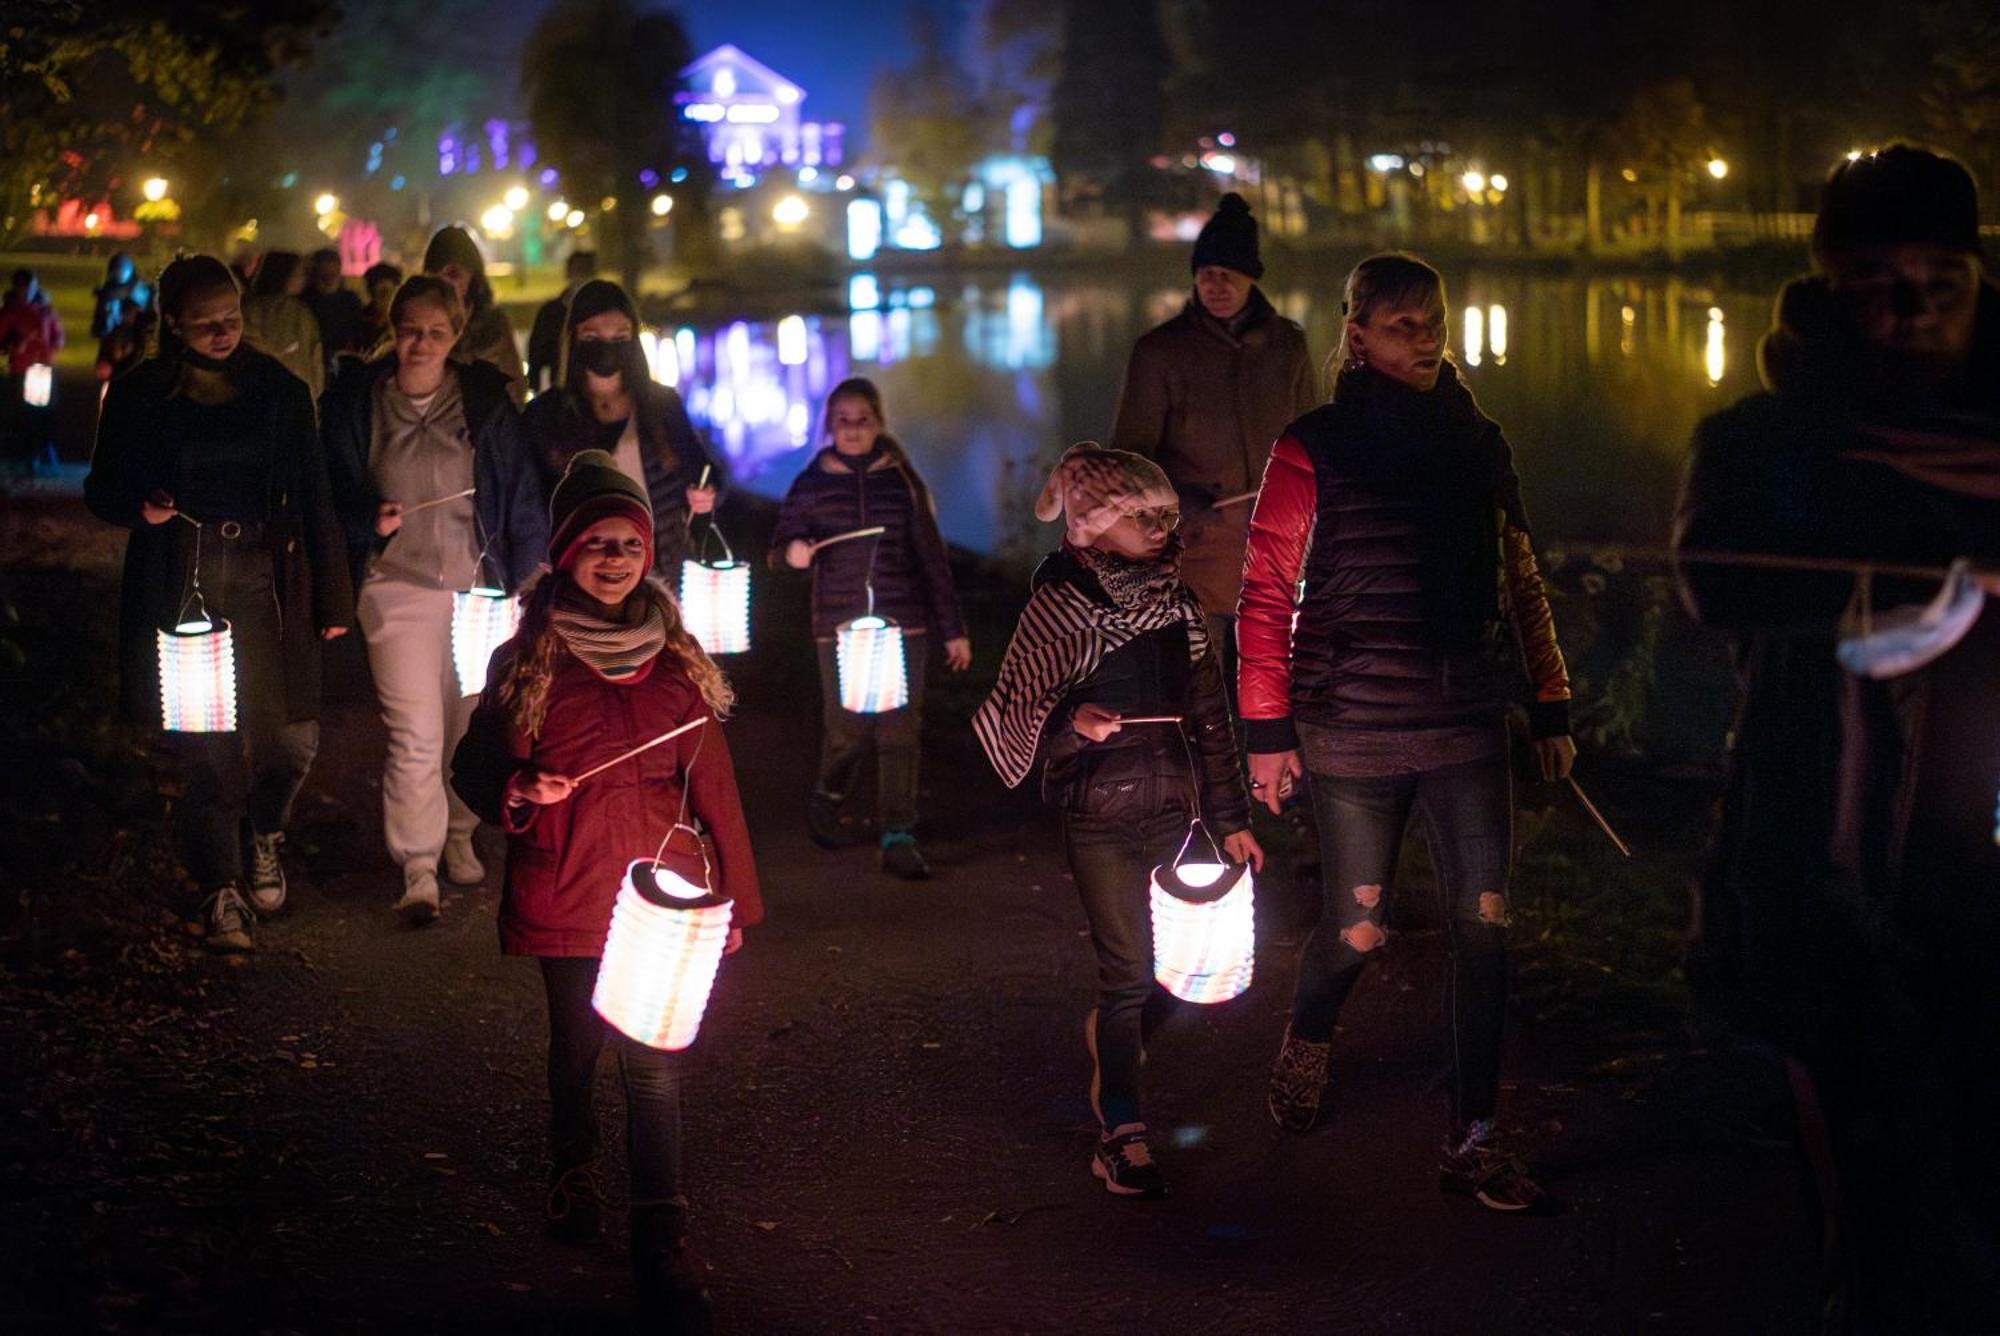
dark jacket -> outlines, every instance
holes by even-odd
[[[725,481],[724,465],[704,447],[676,390],[648,379],[640,382],[634,395],[642,465],[654,519],[655,571],[678,590],[681,563],[694,549],[686,490],[696,484],[707,467],[710,484],[719,488]],[[574,394],[558,386],[535,397],[523,415],[523,430],[545,497],[551,494],[573,454],[585,448],[604,448],[597,439],[597,425]]]
[[[1274,442],[1285,425],[1321,403],[1304,333],[1297,324],[1277,314],[1259,288],[1252,290],[1249,307],[1227,326],[1191,299],[1179,315],[1141,336],[1131,353],[1109,445],[1156,460],[1182,496],[1183,573],[1210,614],[1235,612],[1251,507],[1247,501],[1217,512],[1212,504],[1258,488]]]
[[[177,358],[152,358],[108,384],[84,494],[93,515],[130,530],[121,589],[119,648],[124,708],[134,722],[157,725],[160,707],[156,631],[171,626],[185,592],[193,529],[185,524],[148,525],[140,514],[140,502],[157,490],[173,494],[182,451],[200,448],[200,442],[175,440],[164,429],[181,370]],[[321,629],[352,626],[354,607],[343,532],[332,503],[324,459],[306,386],[274,359],[243,345],[231,360],[231,374],[243,394],[268,413],[269,465],[263,544],[270,553],[282,627],[281,651],[289,717],[296,722],[318,717],[322,677]]]
[[[1535,689],[1530,722],[1537,737],[1568,733],[1569,682],[1533,551],[1507,442],[1447,364],[1435,389],[1421,394],[1367,369],[1348,373],[1336,400],[1290,425],[1274,451],[1253,516],[1239,617],[1240,703],[1250,752],[1278,752],[1296,747],[1295,718],[1326,726],[1384,730],[1443,728],[1498,721],[1508,698],[1503,629],[1511,624],[1516,647]]]
[[[657,658],[639,680],[608,681],[560,647],[540,737],[530,739],[512,726],[500,691],[486,691],[451,762],[452,786],[474,812],[508,830],[508,852],[499,923],[503,950],[510,955],[601,956],[617,892],[632,860],[652,857],[680,813],[685,785],[689,814],[709,837],[715,888],[735,901],[733,926],[750,927],[764,918],[759,883],[723,724],[712,722],[595,775],[562,803],[546,806],[504,803],[504,790],[513,773],[531,767],[572,776],[710,711],[687,674]],[[663,858],[684,879],[702,884],[702,858],[684,832],[670,844]],[[502,682],[519,647],[512,641],[496,652],[487,680]]]
[[[834,447],[823,448],[793,482],[783,501],[771,542],[771,565],[784,570],[783,551],[794,540],[813,542],[858,529],[882,525],[886,531],[878,537],[850,540],[819,551],[812,562],[812,615],[814,636],[832,636],[839,625],[868,611],[871,584],[874,610],[909,630],[928,629],[944,641],[964,636],[964,626],[945,544],[938,528],[930,495],[901,448],[884,437],[883,447],[865,470],[857,472]]]
[[[1138,636],[1104,657],[1091,675],[1070,691],[1049,715],[1040,737],[1043,799],[1071,816],[1137,822],[1199,802],[1201,815],[1218,838],[1249,828],[1249,806],[1220,665],[1220,646],[1213,646],[1198,664],[1192,663],[1185,623]],[[1097,743],[1082,737],[1071,725],[1077,707],[1092,703],[1128,716],[1181,715],[1182,725],[1132,725]],[[1045,558],[1033,577],[1033,587],[1064,581],[1107,608],[1111,602],[1095,577],[1065,550]]]
[[[520,421],[503,374],[484,363],[452,364],[447,374],[457,373],[474,456],[474,513],[480,541],[486,545],[485,571],[511,593],[518,590],[545,559],[548,539],[547,505],[534,465],[521,438]],[[378,537],[373,526],[381,498],[370,465],[375,388],[396,373],[394,354],[371,363],[345,358],[321,405],[321,427],[336,505],[346,532],[351,574],[357,589],[372,556],[394,540]]]
[[[1856,576],[1704,564],[1690,558],[1679,570],[1684,598],[1700,621],[1735,634],[1743,691],[1721,824],[1702,883],[1694,973],[1745,1025],[1809,1060],[1839,1058],[1834,1049],[1881,1028],[1953,936],[1953,916],[2000,884],[2000,854],[1994,846],[1994,758],[2000,750],[2000,619],[1990,604],[1964,642],[1923,669],[1880,682],[1848,675],[1833,657],[1842,613],[1856,594]],[[1982,292],[1974,366],[1945,404],[1871,393],[1872,377],[1849,343],[1822,279],[1790,284],[1760,354],[1767,389],[1704,421],[1697,430],[1673,532],[1677,552],[1742,552],[1942,567],[1958,556],[2000,562],[2000,503],[1931,484],[1860,452],[1881,453],[1881,432],[1937,433],[2000,451],[2000,291]],[[1876,608],[1927,601],[1937,585],[1874,578],[1870,599]]]
[[[538,396],[556,385],[569,300],[578,285],[572,284],[560,295],[545,302],[537,309],[527,342],[526,372],[529,389]]]

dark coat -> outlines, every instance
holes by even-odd
[[[269,454],[264,544],[272,560],[282,628],[281,650],[289,718],[297,722],[318,717],[322,679],[321,629],[352,626],[355,611],[343,531],[335,511],[307,387],[274,359],[245,346],[231,360],[231,373],[243,395],[267,411]],[[139,513],[142,500],[159,489],[171,494],[182,450],[199,449],[199,443],[166,439],[161,428],[170,399],[178,393],[179,361],[154,357],[111,382],[106,390],[85,491],[86,503],[97,518],[130,529],[121,590],[119,649],[124,707],[133,722],[158,725],[160,707],[156,631],[172,625],[185,593],[192,530],[185,524],[148,525]]]
[[[1042,727],[1040,749],[1045,765],[1042,784],[1043,799],[1070,815],[1137,822],[1199,802],[1201,814],[1217,837],[1232,834],[1249,827],[1249,806],[1220,665],[1221,647],[1213,645],[1198,665],[1191,662],[1186,624],[1141,634],[1104,657],[1093,672],[1062,699]],[[1080,736],[1071,725],[1076,709],[1092,703],[1126,716],[1181,715],[1183,725],[1134,725],[1096,743]],[[1070,584],[1097,604],[1112,605],[1097,579],[1065,550],[1046,557],[1033,577],[1033,587],[1059,582]],[[1191,758],[1200,768],[1198,776],[1190,771]]]
[[[686,490],[696,484],[707,467],[711,486],[721,487],[725,481],[724,465],[704,447],[676,390],[647,379],[639,383],[634,397],[645,481],[654,519],[655,570],[677,591],[682,561],[694,551]],[[574,452],[595,446],[596,425],[574,394],[558,386],[535,397],[523,415],[523,430],[545,497],[550,496]]]
[[[812,619],[814,636],[831,637],[841,623],[866,613],[872,584],[874,610],[908,630],[929,629],[941,640],[960,638],[965,632],[946,547],[939,530],[930,494],[900,447],[884,438],[885,447],[865,471],[857,472],[833,446],[820,450],[787,491],[771,541],[770,564],[784,570],[783,551],[792,540],[817,541],[861,528],[884,526],[882,536],[847,541],[820,551],[812,562]]]
[[[1899,1006],[1973,934],[1990,939],[2000,859],[1994,845],[1994,758],[2000,754],[2000,617],[1990,604],[1965,641],[1922,670],[1882,682],[1848,675],[1833,657],[1841,615],[1857,591],[1855,576],[1687,563],[1680,570],[1684,598],[1699,620],[1735,634],[1743,689],[1722,821],[1703,880],[1694,971],[1746,1026],[1811,1061],[1839,1060],[1841,1046],[1880,1053]],[[1823,281],[1807,278],[1788,287],[1762,354],[1767,390],[1701,423],[1675,521],[1676,550],[1762,553],[1942,567],[1958,556],[2000,562],[2000,504],[1921,481],[1886,463],[1852,458],[1879,426],[1924,430],[1938,421],[1909,403],[1869,403],[1870,378],[1846,344]],[[1946,422],[2000,450],[2000,292],[1981,295],[1978,351]],[[1927,601],[1936,587],[1875,578],[1871,595],[1876,608]]]
[[[521,437],[520,421],[503,374],[485,363],[455,364],[474,456],[475,518],[480,541],[487,545],[485,570],[509,592],[518,591],[545,559],[548,540],[547,504],[534,464]],[[335,502],[346,533],[352,579],[359,588],[370,559],[394,540],[376,535],[375,518],[382,499],[369,466],[375,388],[396,372],[394,354],[372,363],[343,358],[337,377],[321,403],[321,429]]]
[[[1179,315],[1141,336],[1131,354],[1109,444],[1156,460],[1182,497],[1183,573],[1209,614],[1235,614],[1251,508],[1247,501],[1217,512],[1212,503],[1258,488],[1275,440],[1286,425],[1321,403],[1304,333],[1297,324],[1277,314],[1259,288],[1252,291],[1248,323],[1234,334],[1191,299]]]
[[[508,854],[499,920],[503,952],[539,956],[601,956],[617,892],[632,860],[652,857],[678,816],[685,789],[689,815],[708,836],[716,891],[735,900],[733,927],[750,927],[764,918],[759,881],[723,726],[716,721],[596,774],[559,805],[506,804],[503,794],[510,776],[528,767],[574,776],[638,744],[711,712],[691,679],[660,658],[642,678],[611,682],[560,647],[540,737],[530,739],[512,726],[499,690],[485,693],[452,760],[452,786],[473,811],[508,830]],[[702,857],[684,832],[669,847],[663,860],[687,881],[703,883]],[[502,682],[519,647],[512,640],[495,653],[488,680]]]

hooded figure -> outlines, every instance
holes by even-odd
[[[522,399],[526,373],[507,313],[496,304],[492,286],[486,275],[485,257],[464,227],[448,226],[440,229],[428,243],[423,259],[422,272],[443,277],[457,289],[466,312],[466,326],[450,356],[461,364],[484,360],[509,378],[509,391],[518,406]]]
[[[643,486],[652,504],[653,568],[677,589],[682,562],[691,552],[689,491],[706,480],[706,489],[718,489],[724,481],[724,464],[708,451],[694,429],[678,391],[653,380],[638,335],[640,324],[637,310],[621,287],[606,280],[589,280],[573,294],[564,320],[551,389],[535,397],[523,415],[524,438],[550,492],[578,451],[597,448],[611,454],[620,469]],[[629,415],[607,423],[592,414],[589,374],[602,378],[618,376],[633,408]],[[578,326],[605,313],[623,314],[631,329],[626,338],[578,339]]]
[[[1226,647],[1236,607],[1251,506],[1274,442],[1288,424],[1320,403],[1304,333],[1298,324],[1277,314],[1256,283],[1263,273],[1256,222],[1242,196],[1230,193],[1203,229],[1191,255],[1194,289],[1180,314],[1139,338],[1130,358],[1109,445],[1159,462],[1179,493],[1183,516],[1183,571]]]
[[[1962,166],[1923,150],[1899,145],[1843,165],[1828,182],[1813,241],[1819,271],[1786,286],[1759,356],[1766,389],[1700,425],[1674,527],[1685,601],[1701,621],[1736,634],[1743,692],[1722,819],[1701,884],[1693,975],[1741,1026],[1774,1044],[1789,1062],[1794,1088],[1813,1091],[1834,1172],[1843,1270],[1829,1277],[1842,1331],[1985,1330],[2000,1322],[2000,1239],[1986,1129],[2000,1086],[1987,1056],[2000,1025],[2000,995],[1989,947],[2000,920],[1996,795],[2000,788],[2000,615],[1987,605],[1953,646],[1883,677],[1850,673],[1835,656],[1843,625],[1935,601],[1953,563],[2000,564],[2000,294],[1981,274],[1975,190]],[[1726,553],[1852,561],[1855,574],[1731,567]],[[1869,564],[1937,569],[1932,581],[1869,576]]]

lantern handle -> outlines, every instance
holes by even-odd
[[[699,757],[707,735],[707,728],[701,728],[693,753],[682,770],[682,790],[680,808],[675,821],[669,828],[656,851],[653,862],[660,862],[675,831],[687,830],[694,838],[703,866],[704,888],[711,893],[715,892],[713,872],[706,846],[699,832],[688,824],[690,797],[689,771]],[[675,730],[676,734],[704,725],[710,720],[711,716],[706,715]]]
[[[721,544],[725,563],[733,565],[735,561],[732,547],[717,527],[712,512],[706,525],[697,552],[697,557],[701,564],[708,564],[707,559],[708,548],[711,539]]]
[[[1213,852],[1218,863],[1227,863],[1227,857],[1212,835],[1201,815],[1199,760],[1195,753],[1185,727],[1177,726],[1175,730],[1182,743],[1189,766],[1191,820],[1188,832],[1173,861],[1173,865],[1177,866],[1191,844],[1195,831],[1199,829]],[[1185,722],[1180,716],[1160,717],[1159,722],[1172,722],[1179,726]]]
[[[1215,862],[1226,863],[1228,860],[1208,829],[1203,819],[1197,814],[1190,823],[1189,830],[1170,865],[1177,867],[1190,846],[1196,830],[1199,829],[1215,856]]]
[[[199,569],[203,523],[188,516],[175,512],[195,527],[195,544],[191,563],[188,588],[174,619],[177,624],[190,620],[186,615],[191,607],[198,609],[202,621],[212,622],[199,586]]]
[[[489,555],[498,533],[486,534],[475,504],[472,517],[476,535],[482,539],[480,548],[476,558],[473,588],[487,587],[506,591],[505,578],[496,578],[491,585],[483,585],[488,567]],[[477,491],[475,487],[450,498],[445,500],[458,499],[458,496],[471,495]]]

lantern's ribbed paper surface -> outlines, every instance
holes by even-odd
[[[681,578],[682,616],[688,630],[710,655],[745,653],[750,649],[750,569],[748,563],[728,560],[711,564],[684,559]]]
[[[902,708],[909,700],[902,628],[872,614],[846,623],[837,628],[836,655],[842,708],[854,713],[880,713]]]
[[[197,732],[229,732],[237,729],[236,674],[231,631],[227,622],[201,620],[180,623],[173,631],[156,631],[158,650],[163,728],[170,731]]]
[[[668,1051],[688,1048],[697,1035],[730,928],[733,902],[688,882],[649,858],[630,864],[614,904],[610,928],[594,991],[593,1006],[608,1023],[637,1042]],[[654,888],[654,897],[640,890],[640,881]]]
[[[519,618],[519,600],[498,589],[475,588],[453,593],[452,648],[454,665],[462,696],[476,695],[484,690],[490,661],[494,652],[514,634]]]
[[[45,408],[51,403],[53,380],[52,367],[46,364],[33,364],[26,370],[23,383],[23,400],[28,407]]]
[[[1254,966],[1254,898],[1252,875],[1247,867],[1240,869],[1240,878],[1216,899],[1188,899],[1181,891],[1203,892],[1238,869],[1220,863],[1193,863],[1154,869],[1150,891],[1156,980],[1173,995],[1188,1002],[1209,1004],[1227,1001],[1243,993],[1250,985]]]

